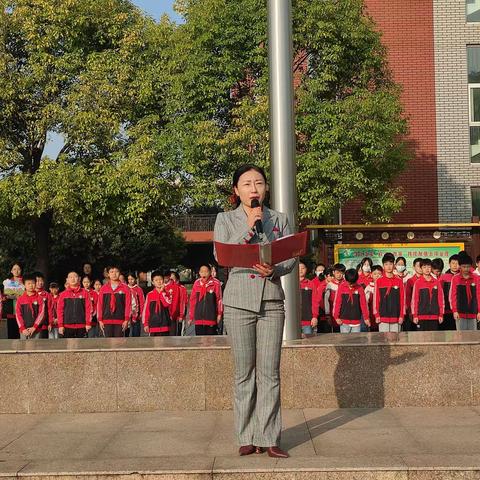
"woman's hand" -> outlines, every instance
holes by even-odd
[[[261,264],[257,264],[252,267],[263,277],[269,277],[273,274],[274,270],[274,268],[272,265],[265,263]]]

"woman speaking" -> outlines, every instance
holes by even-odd
[[[270,457],[285,458],[289,455],[279,448],[281,428],[280,393],[280,379],[279,372],[284,323],[284,294],[279,278],[292,271],[296,263],[295,258],[276,265],[258,264],[248,268],[235,267],[230,272],[224,293],[224,320],[231,342],[235,368],[234,409],[236,435],[240,446],[239,455],[267,452]],[[233,188],[237,209],[218,214],[214,230],[214,241],[233,244],[266,243],[292,233],[286,215],[268,208],[263,204],[268,190],[266,176],[263,169],[254,165],[244,165],[236,170],[233,176]]]

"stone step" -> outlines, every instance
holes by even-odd
[[[175,412],[25,415],[0,415],[0,478],[22,478],[26,480],[109,480],[178,479],[185,480],[230,479],[234,480],[255,479],[387,480],[480,479],[480,454],[479,449],[480,409],[471,407],[429,408],[335,409],[283,410],[282,446],[292,455],[289,459],[271,459],[266,454],[239,457],[233,435],[233,414],[228,411],[206,412]]]

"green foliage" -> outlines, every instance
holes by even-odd
[[[56,258],[67,257],[83,239],[94,233],[112,237],[110,247],[99,247],[98,255],[118,256],[134,249],[126,244],[123,251],[118,245],[118,239],[139,244],[148,240],[147,248],[154,248],[163,237],[176,238],[169,224],[171,205],[178,202],[179,193],[169,174],[163,171],[156,147],[145,126],[154,124],[157,133],[161,126],[166,82],[158,67],[166,62],[161,50],[169,41],[173,29],[168,20],[159,25],[146,17],[127,0],[67,0],[60,2],[49,0],[2,0],[0,23],[0,219],[6,225],[25,224],[24,231],[36,236],[37,259],[43,257],[43,266],[47,265],[48,245],[40,241],[39,219],[45,235],[54,237]],[[59,133],[66,143],[56,159],[43,156],[48,135]],[[128,227],[129,236],[139,232],[137,237],[120,236],[116,230]],[[171,245],[173,256],[182,250],[180,246]],[[158,228],[160,220],[165,226]]]
[[[352,199],[360,197],[365,200],[364,217],[368,220],[388,220],[402,205],[401,189],[390,189],[390,184],[403,169],[410,155],[402,143],[407,130],[401,107],[399,89],[391,80],[380,35],[369,17],[365,15],[362,0],[297,0],[293,2],[294,24],[294,67],[301,80],[296,99],[296,121],[299,205],[301,217],[318,219],[330,215],[332,211]],[[175,128],[182,134],[182,163],[186,186],[194,203],[220,203],[230,189],[231,174],[237,166],[249,160],[265,166],[269,165],[268,132],[268,89],[266,13],[265,2],[254,0],[183,0],[177,4],[187,21],[176,30],[175,59],[185,67],[177,71],[173,79],[177,98]]]

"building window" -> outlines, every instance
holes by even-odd
[[[466,10],[467,22],[480,22],[480,0],[466,0]]]
[[[480,187],[472,187],[471,189],[472,205],[472,216],[475,217],[480,217]]]
[[[467,48],[468,66],[469,100],[469,118],[470,136],[471,158],[471,163],[480,163],[480,46],[470,46]]]

